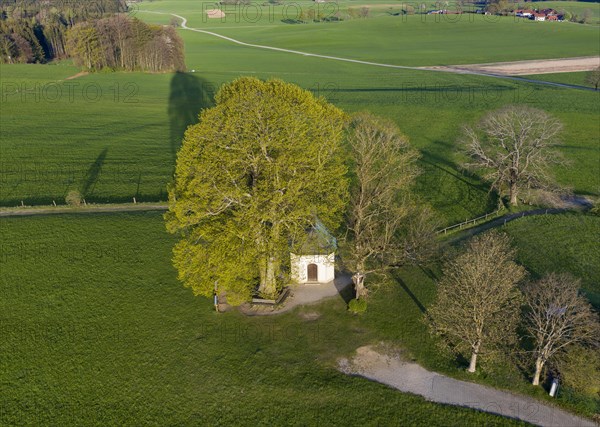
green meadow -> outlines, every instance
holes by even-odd
[[[69,190],[79,190],[88,201],[132,201],[132,196],[142,200],[164,199],[166,186],[173,166],[175,149],[170,140],[171,123],[168,116],[170,75],[130,74],[122,73],[89,75],[70,80],[65,80],[79,71],[68,64],[52,65],[2,65],[2,97],[0,137],[2,141],[0,148],[1,173],[0,184],[0,203],[4,205],[37,204],[64,203],[64,197]]]
[[[556,168],[557,179],[578,193],[599,195],[597,95],[593,93],[483,77],[424,71],[391,69],[244,47],[206,35],[181,30],[186,46],[188,69],[196,72],[184,74],[100,73],[64,80],[78,71],[69,65],[2,65],[1,147],[0,204],[6,206],[63,203],[67,191],[77,188],[88,202],[148,201],[165,200],[177,150],[186,125],[196,122],[198,111],[211,105],[213,95],[221,84],[242,75],[252,75],[262,78],[279,78],[299,84],[350,112],[366,109],[394,120],[422,154],[421,164],[423,171],[418,183],[419,191],[438,213],[442,224],[455,223],[492,210],[496,204],[485,184],[461,172],[457,141],[464,123],[473,123],[487,111],[512,103],[524,103],[546,110],[560,118],[566,126],[561,149],[570,163]]]
[[[209,300],[196,297],[181,285],[170,262],[175,238],[167,234],[160,213],[132,213],[0,218],[0,425],[238,425],[515,425],[515,421],[460,408],[438,405],[360,378],[346,376],[336,371],[337,358],[351,354],[358,346],[386,341],[401,347],[405,356],[432,370],[547,399],[545,391],[530,387],[524,374],[512,365],[502,369],[489,364],[474,378],[464,372],[464,362],[440,350],[423,321],[423,313],[435,297],[439,264],[428,269],[404,268],[388,278],[388,285],[373,293],[365,316],[350,316],[342,297],[273,317],[245,317],[236,311],[216,315]],[[436,212],[442,227],[495,210],[498,203],[485,182],[462,171],[458,142],[463,124],[474,124],[484,113],[508,104],[525,104],[548,111],[565,123],[560,149],[567,162],[553,170],[559,183],[582,195],[600,197],[599,103],[597,93],[487,77],[374,66],[247,47],[213,36],[180,29],[186,47],[186,74],[102,73],[82,75],[69,61],[40,65],[0,65],[0,206],[63,204],[69,190],[78,190],[88,202],[164,201],[183,131],[210,105],[217,87],[238,77],[279,78],[300,85],[350,113],[365,110],[393,119],[421,154],[417,192]],[[203,4],[194,0],[165,0],[139,3],[134,15],[146,21],[167,24],[171,17],[150,12],[176,13],[188,18],[188,26],[212,31],[245,42],[353,59],[408,66],[423,66],[599,55],[598,26],[563,23],[538,23],[506,17],[399,15],[403,3],[384,4],[370,0],[340,2],[330,14],[369,5],[370,18],[298,25],[286,20],[295,13],[289,3],[276,6],[260,3],[263,13],[253,18],[232,6],[224,21],[205,19]],[[568,271],[581,278],[583,290],[597,308],[599,301],[598,217],[571,214],[517,219],[501,228],[513,238],[520,260],[535,278],[549,271]],[[540,80],[583,85],[584,73],[531,76]],[[561,397],[557,403],[588,415],[596,406],[577,406]],[[302,8],[333,7],[304,1],[297,3]]]
[[[482,182],[461,172],[457,143],[462,125],[474,122],[487,111],[512,103],[526,103],[557,115],[566,125],[561,149],[570,163],[556,168],[557,180],[581,194],[599,195],[597,96],[593,93],[483,77],[372,66],[247,47],[204,34],[181,30],[186,46],[188,74],[99,73],[68,79],[79,71],[68,63],[44,65],[2,65],[1,86],[0,206],[61,204],[69,190],[78,190],[88,202],[164,201],[179,143],[186,127],[197,121],[198,111],[211,105],[213,95],[221,84],[245,74],[294,82],[350,112],[366,110],[394,119],[422,154],[418,191],[438,212],[441,224],[454,223],[492,210],[497,202]],[[587,26],[544,27],[506,18],[490,23],[477,14],[458,16],[458,22],[428,20],[431,16],[392,16],[385,10],[369,18],[327,23],[285,24],[278,18],[289,12],[287,6],[268,6],[274,11],[255,23],[204,19],[202,4],[189,0],[141,2],[135,16],[154,22],[168,23],[170,16],[147,13],[144,9],[177,13],[190,18],[189,25],[208,28],[243,41],[297,49],[308,52],[395,64],[426,65],[489,61],[561,56],[561,43],[571,47],[563,55],[597,54],[599,48],[592,35],[598,30]],[[535,42],[517,43],[519,37],[546,43],[556,37],[552,50],[536,49]],[[348,1],[339,5],[340,11],[357,5]],[[300,2],[300,7],[315,7],[314,2]],[[510,50],[506,48],[511,37],[516,39]]]
[[[165,232],[161,214],[70,215],[35,218],[0,219],[1,274],[0,325],[0,394],[1,398],[0,425],[279,425],[283,424],[324,425],[518,425],[515,421],[460,408],[438,405],[370,381],[338,373],[335,358],[352,352],[358,345],[375,342],[379,338],[405,336],[407,345],[418,350],[411,357],[422,359],[426,353],[434,356],[430,364],[446,365],[425,334],[417,343],[412,327],[422,331],[421,311],[404,290],[398,290],[391,304],[383,304],[364,320],[347,314],[345,302],[340,298],[275,317],[246,317],[238,313],[215,314],[208,299],[195,297],[181,286],[169,261],[174,239]],[[433,284],[423,273],[407,273],[403,277],[414,298],[430,298]],[[404,323],[397,327],[388,316],[394,311]],[[308,317],[306,313],[317,313],[318,318]]]
[[[600,233],[600,216],[590,215],[562,214],[520,218],[509,223],[502,229],[511,236],[518,251],[518,260],[526,266],[535,279],[548,272],[568,272],[582,279],[582,288],[594,306],[600,309],[600,246],[598,240]]]
[[[350,6],[358,7],[370,3],[341,2],[336,4],[307,2],[294,3],[294,8],[288,5],[272,6],[255,3],[250,6],[224,6],[225,18],[208,19],[205,12],[209,7],[205,4],[203,8],[192,0],[158,1],[141,5],[136,15],[142,19],[159,23],[168,23],[172,17],[147,12],[175,13],[186,18],[188,27],[204,29],[249,43],[266,45],[312,53],[399,65],[416,66],[446,65],[594,55],[598,54],[598,27],[564,23],[538,22],[512,17],[500,17],[477,14],[449,15],[405,15],[393,16],[384,12],[365,19],[350,19],[339,22],[329,22],[298,24],[291,24],[283,22],[295,18],[299,10],[319,10],[326,16],[342,13]]]
[[[586,78],[589,73],[587,72],[572,72],[568,73],[554,73],[534,75],[529,75],[525,78],[551,82],[559,83],[589,87],[594,87],[590,83],[586,82]]]

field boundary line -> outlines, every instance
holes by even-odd
[[[504,210],[503,208],[495,210],[497,211],[490,212],[476,218],[466,220],[460,223],[455,224],[441,229],[436,231],[437,234],[447,234],[447,232],[456,228],[462,229],[463,226],[471,224],[474,225],[477,221],[481,220],[485,220],[489,217],[493,216]]]
[[[0,208],[0,218],[7,217],[65,214],[81,214],[104,213],[120,213],[135,212],[158,211],[164,211],[168,210],[168,204],[166,203],[140,203],[134,204],[130,203],[122,204],[88,204],[85,206],[76,207],[70,206],[59,206],[29,207],[29,206],[10,208]]]
[[[138,12],[173,16],[182,20],[181,25],[182,29],[200,33],[223,39],[239,45],[256,48],[306,56],[360,64],[397,69],[402,69],[420,71],[427,71],[470,75],[483,76],[509,80],[523,81],[536,84],[558,87],[592,91],[597,92],[594,88],[568,84],[544,81],[484,72],[449,68],[445,69],[439,69],[424,67],[407,66],[374,62],[312,53],[295,50],[244,42],[227,36],[210,31],[189,27],[187,25],[187,18],[173,13],[143,10]]]

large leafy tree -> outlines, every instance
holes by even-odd
[[[192,288],[196,294],[211,296],[216,282],[220,291],[226,291],[230,303],[236,304],[248,299],[258,283],[262,295],[275,295],[284,279],[291,244],[300,243],[307,229],[317,218],[330,229],[338,228],[347,200],[347,181],[342,142],[346,116],[341,110],[294,85],[277,80],[262,81],[254,78],[241,78],[222,87],[217,94],[215,107],[201,111],[200,123],[188,129],[178,156],[174,183],[170,189],[170,209],[166,216],[168,230],[182,236],[174,251],[174,263],[184,284]]]

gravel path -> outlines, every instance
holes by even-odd
[[[388,385],[401,391],[419,395],[430,401],[466,407],[521,420],[532,424],[546,427],[599,427],[593,421],[581,418],[549,405],[544,404],[532,398],[515,394],[468,382],[453,379],[443,375],[426,370],[416,363],[402,361],[399,356],[388,356],[380,353],[370,346],[357,348],[355,357],[350,360],[342,358],[339,362],[339,370],[347,374],[359,376]]]

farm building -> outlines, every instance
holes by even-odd
[[[296,250],[297,253],[290,253],[291,271],[291,277],[293,281],[299,284],[322,284],[332,282],[335,278],[335,253],[337,249],[337,244],[336,240],[323,225],[318,220],[315,225],[308,230],[305,239]]]
[[[535,21],[545,21],[546,19],[546,15],[541,13],[534,13],[532,16]]]
[[[535,12],[533,10],[529,10],[520,9],[516,10],[514,12],[517,17],[526,17],[528,18],[532,16]]]
[[[560,14],[559,16],[557,11],[553,9],[544,9],[540,11],[536,10],[518,9],[513,11],[516,17],[520,17],[529,19],[537,21],[561,21],[563,17]]]

